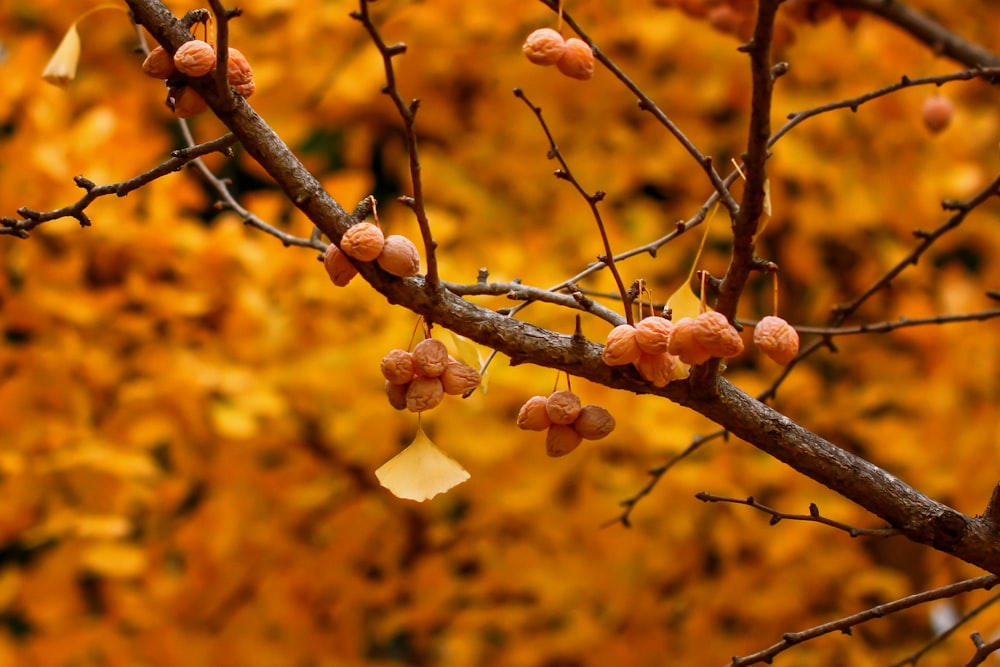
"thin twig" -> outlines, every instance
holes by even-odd
[[[801,334],[814,334],[830,338],[842,336],[876,333],[887,333],[899,329],[922,326],[937,325],[975,321],[986,321],[1000,316],[1000,308],[975,312],[936,316],[924,318],[913,318],[901,317],[894,321],[888,321],[845,327],[825,327],[797,326],[793,327]],[[757,323],[752,320],[739,320],[742,325],[752,327]]]
[[[596,59],[601,63],[638,98],[640,109],[648,112],[669,131],[696,161],[701,169],[706,173],[722,203],[730,212],[731,217],[736,217],[739,207],[728,188],[732,181],[724,181],[714,167],[712,158],[703,154],[694,144],[652,99],[617,66],[594,42],[562,7],[559,0],[539,0],[545,5],[558,13],[563,21],[584,41],[590,46]]]
[[[442,287],[459,296],[504,296],[510,299],[524,302],[539,301],[588,312],[614,325],[622,324],[625,320],[620,314],[590,299],[583,290],[566,287],[572,290],[569,294],[525,285],[519,282],[500,282],[465,284],[442,281]],[[500,309],[500,314],[506,314]]]
[[[970,660],[966,663],[966,667],[974,667],[981,664],[993,653],[1000,649],[1000,638],[987,642],[977,633],[972,633],[971,638],[977,650]]]
[[[625,508],[620,515],[608,521],[603,525],[608,526],[619,523],[626,527],[631,527],[631,514],[640,500],[651,493],[654,488],[667,471],[694,453],[710,441],[722,437],[727,437],[728,433],[724,428],[710,433],[697,436],[693,438],[691,444],[684,450],[670,459],[664,464],[648,470],[650,478],[645,486],[631,497],[619,503]]]
[[[233,102],[228,80],[228,25],[229,15],[223,6],[221,0],[208,0],[214,16],[216,25],[216,67],[214,73],[216,88],[220,97],[227,101],[227,111],[233,109]]]
[[[834,632],[849,633],[854,626],[932,601],[951,597],[974,590],[984,589],[988,590],[1000,582],[1000,577],[990,574],[958,582],[905,597],[889,603],[878,605],[862,612],[799,632],[785,633],[781,641],[759,652],[743,657],[734,657],[727,667],[741,667],[761,663],[770,664],[775,656],[800,643]]]
[[[788,121],[777,130],[768,141],[768,147],[772,146],[795,127],[806,120],[822,114],[842,109],[849,109],[854,113],[865,103],[910,87],[929,85],[940,86],[946,83],[957,81],[967,81],[980,78],[990,79],[1000,76],[1000,67],[966,69],[964,70],[943,75],[914,78],[903,76],[899,82],[850,98],[836,101],[798,112],[792,112],[787,115]]]
[[[413,99],[408,104],[404,101],[397,85],[397,79],[392,58],[405,53],[407,46],[402,43],[387,45],[369,14],[369,0],[360,0],[359,10],[351,13],[351,17],[359,21],[367,31],[382,57],[384,67],[386,83],[382,90],[393,102],[403,122],[413,193],[408,205],[414,212],[422,237],[427,262],[426,285],[430,291],[436,291],[439,286],[439,276],[436,255],[437,242],[433,238],[425,208],[425,201],[415,126],[416,113],[419,107],[419,99]]]
[[[794,514],[783,512],[757,502],[752,496],[744,499],[719,496],[706,492],[699,492],[694,497],[706,503],[713,502],[728,503],[746,505],[771,516],[770,525],[775,525],[782,520],[813,522],[833,527],[848,533],[852,538],[860,536],[888,537],[902,534],[898,530],[890,527],[882,528],[859,528],[822,516],[817,505],[812,502],[809,507],[809,514]]]
[[[572,172],[571,168],[561,152],[549,127],[542,114],[542,109],[531,102],[520,88],[515,88],[514,92],[515,96],[522,100],[535,115],[549,142],[550,147],[549,158],[555,158],[562,168],[555,172],[556,176],[572,184],[577,191],[586,201],[596,222],[602,241],[605,253],[597,258],[602,263],[606,264],[614,279],[619,291],[624,310],[627,323],[632,324],[633,319],[630,299],[623,281],[617,268],[607,232],[598,204],[605,198],[606,192],[598,191],[592,194],[587,192]]]
[[[215,152],[226,152],[237,142],[235,137],[231,132],[216,139],[172,152],[172,157],[155,167],[139,175],[121,182],[103,185],[97,185],[83,176],[74,177],[75,183],[87,193],[76,202],[58,209],[42,212],[23,206],[16,211],[23,219],[0,217],[0,235],[12,235],[22,238],[27,238],[30,231],[42,223],[61,218],[72,217],[78,220],[81,226],[90,226],[91,220],[85,210],[93,201],[101,197],[113,194],[121,197],[159,178],[179,170],[188,163],[200,161],[200,156]]]
[[[916,665],[918,661],[921,657],[940,644],[955,632],[963,625],[1000,600],[1000,593],[997,593],[967,612],[960,618],[953,623],[949,628],[938,634],[917,651],[886,667],[902,667],[905,665]]]
[[[994,196],[1000,195],[1000,177],[997,178],[965,202],[945,201],[942,205],[945,210],[954,210],[953,215],[932,232],[918,231],[914,233],[921,241],[916,247],[861,294],[849,303],[835,306],[831,317],[830,328],[837,328],[852,315],[870,298],[880,290],[888,287],[893,279],[909,266],[914,265],[932,244],[948,232],[958,227],[972,211]],[[804,346],[797,357],[789,363],[769,387],[758,395],[758,399],[764,401],[774,397],[778,388],[799,363],[813,354],[819,349],[831,346],[830,337],[820,336]]]

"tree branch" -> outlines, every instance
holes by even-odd
[[[49,211],[39,211],[23,206],[16,212],[24,218],[18,219],[6,217],[0,218],[0,235],[12,235],[27,239],[30,231],[42,223],[62,218],[71,217],[76,218],[82,226],[89,226],[91,221],[85,210],[95,199],[113,194],[122,197],[164,176],[178,171],[190,162],[197,161],[200,156],[216,152],[226,153],[236,142],[236,137],[229,133],[221,137],[204,143],[173,151],[172,157],[159,165],[139,175],[121,182],[103,185],[98,185],[83,176],[77,176],[74,180],[79,187],[85,190],[86,194],[73,204]]]
[[[728,667],[746,667],[753,664],[764,663],[770,664],[775,656],[800,643],[834,632],[850,633],[850,629],[864,622],[889,615],[928,602],[953,597],[962,593],[982,589],[988,590],[1000,582],[1000,577],[993,575],[985,575],[916,594],[888,603],[876,606],[862,612],[800,632],[785,634],[781,641],[764,650],[741,658],[735,656]]]
[[[700,492],[694,496],[704,502],[712,502],[738,504],[746,505],[771,516],[770,525],[775,525],[783,520],[812,522],[830,526],[848,533],[851,537],[866,536],[888,537],[898,535],[899,531],[892,528],[861,528],[853,526],[822,516],[816,504],[812,503],[809,508],[809,514],[793,514],[780,511],[760,503],[750,496],[744,499],[725,497],[705,492]]]
[[[834,4],[842,7],[859,9],[878,16],[901,29],[928,46],[936,53],[962,63],[969,67],[1000,67],[1000,57],[983,47],[967,40],[952,32],[926,15],[914,10],[898,0],[832,0]]]

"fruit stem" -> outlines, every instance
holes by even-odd
[[[777,278],[777,272],[772,272],[773,286],[773,315],[778,316],[778,306],[779,288]]]

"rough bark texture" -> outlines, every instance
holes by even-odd
[[[1000,575],[1000,536],[992,520],[999,512],[990,510],[985,517],[969,517],[929,498],[878,467],[835,446],[738,389],[723,378],[713,378],[709,390],[692,391],[689,382],[676,382],[658,390],[642,380],[631,368],[608,368],[600,359],[600,345],[572,336],[557,334],[481,307],[443,289],[429,290],[422,278],[399,279],[380,270],[374,262],[360,266],[363,277],[391,303],[401,305],[440,325],[509,356],[513,363],[528,363],[555,368],[613,388],[661,396],[703,414],[747,442],[879,516],[910,538]],[[263,166],[287,195],[329,238],[337,240],[353,221],[344,208],[332,199],[274,132],[246,102],[238,98],[232,110],[219,98],[210,75],[193,83],[254,159]],[[146,27],[161,44],[171,52],[191,36],[159,0],[127,0],[137,22]]]

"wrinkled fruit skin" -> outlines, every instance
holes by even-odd
[[[659,316],[652,316],[641,320],[636,325],[636,342],[640,350],[645,354],[654,355],[662,354],[668,352],[668,344],[673,325],[671,321]]]
[[[718,312],[712,311],[700,314],[694,321],[695,325],[694,338],[712,357],[731,358],[743,353],[744,345],[738,331],[732,326],[724,315]]]
[[[341,239],[340,244],[341,250],[354,259],[364,262],[375,260],[382,252],[385,240],[383,233],[377,225],[367,222],[362,222],[352,226],[346,230]]]
[[[636,367],[640,375],[656,387],[660,388],[664,387],[674,379],[674,370],[676,357],[665,352],[660,354],[642,354],[636,363]]]
[[[559,71],[569,77],[581,80],[588,80],[593,76],[594,62],[594,56],[591,47],[585,42],[577,38],[571,38],[566,40],[564,53],[556,64]]]
[[[605,408],[595,405],[587,405],[582,408],[578,417],[572,426],[583,439],[592,440],[599,440],[609,435],[616,427],[615,419]]]
[[[357,269],[344,254],[334,244],[330,244],[325,251],[323,257],[324,267],[332,282],[337,286],[342,287],[347,285],[358,273]]]
[[[174,97],[173,109],[176,116],[183,119],[188,118],[201,114],[209,109],[208,104],[198,92],[189,86],[182,86]]]
[[[563,456],[571,452],[581,444],[583,438],[572,426],[557,424],[553,424],[548,430],[546,438],[546,452],[549,457],[558,457]]]
[[[684,363],[692,365],[703,363],[713,356],[698,342],[695,336],[697,327],[694,318],[683,318],[674,324],[668,347],[669,353],[675,355]]]
[[[788,365],[798,354],[800,341],[797,331],[783,319],[775,316],[766,316],[755,326],[753,339],[756,346],[766,355],[780,365]]]
[[[420,269],[420,258],[419,253],[414,243],[404,236],[398,235],[386,236],[381,253],[377,258],[378,264],[389,273],[401,277],[411,277],[417,275]]]
[[[189,76],[196,77],[204,76],[213,70],[216,64],[216,54],[214,48],[206,42],[201,40],[191,40],[181,45],[174,54],[173,58],[174,64],[178,71]]]
[[[925,126],[932,134],[937,134],[943,132],[950,124],[953,115],[954,109],[953,105],[950,99],[942,95],[935,95],[924,100],[922,108],[922,119]]]
[[[549,28],[542,28],[531,32],[522,46],[522,52],[532,63],[544,66],[554,65],[563,57],[567,43],[558,32]]]
[[[421,412],[433,409],[443,400],[444,394],[442,384],[439,378],[433,377],[417,376],[408,386],[406,393],[406,408],[412,412]]]
[[[148,76],[159,79],[168,79],[176,73],[176,67],[172,56],[160,45],[151,50],[142,65],[143,72]]]
[[[380,369],[383,376],[387,381],[393,384],[406,384],[412,381],[417,375],[415,364],[411,353],[401,349],[392,349],[383,358],[381,362]]]
[[[548,417],[553,424],[562,425],[569,425],[576,419],[580,412],[582,406],[579,397],[571,391],[565,390],[560,390],[552,393],[546,400],[546,410]]]
[[[465,363],[450,357],[444,371],[440,377],[444,392],[451,395],[462,395],[478,387],[481,381],[481,375],[476,369]]]
[[[553,424],[548,416],[546,408],[547,398],[544,396],[533,396],[526,401],[521,407],[517,419],[517,426],[522,429],[527,430],[542,431],[547,429]]]
[[[608,335],[602,355],[602,359],[607,366],[617,366],[626,365],[638,361],[641,352],[636,339],[636,328],[628,324],[622,324],[614,328]]]
[[[227,73],[227,79],[229,83],[242,97],[247,98],[251,96],[255,91],[255,84],[253,78],[253,72],[245,56],[237,49],[230,47],[228,50]]]
[[[447,366],[450,357],[446,347],[439,339],[428,338],[421,341],[415,345],[412,354],[416,370],[419,375],[436,378],[442,374]]]

